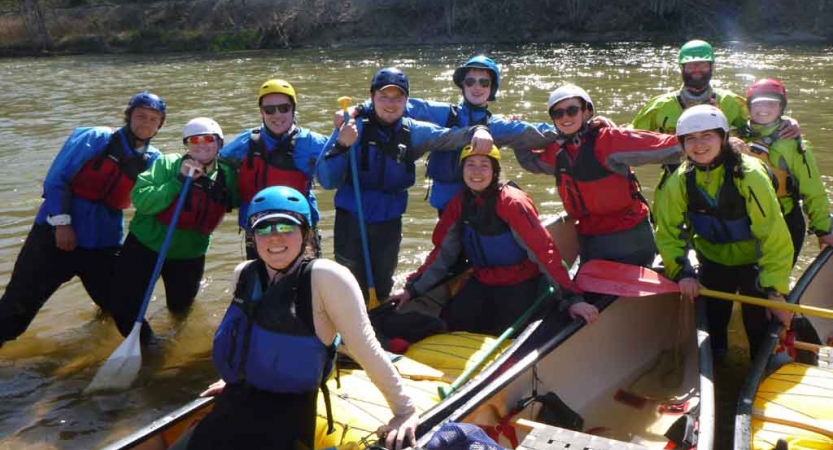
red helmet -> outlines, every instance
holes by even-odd
[[[787,95],[786,90],[782,83],[778,80],[773,78],[766,78],[757,81],[750,85],[746,93],[747,104],[751,107],[752,102],[757,98],[768,98],[773,100],[777,100],[781,102],[782,113],[786,107],[787,101]]]

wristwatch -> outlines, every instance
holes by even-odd
[[[47,216],[46,220],[50,225],[54,226],[71,225],[71,216],[68,214],[60,214],[53,216]]]

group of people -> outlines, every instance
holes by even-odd
[[[302,128],[296,121],[298,98],[292,84],[276,78],[263,83],[256,94],[262,125],[241,133],[227,144],[219,124],[204,116],[187,122],[182,134],[187,153],[162,155],[150,142],[166,119],[167,106],[159,96],[143,91],[129,100],[122,128],[77,128],[61,149],[44,181],[44,200],[0,302],[0,343],[19,337],[58,286],[77,275],[93,300],[113,316],[122,335],[130,333],[168,227],[176,228],[161,271],[169,310],[184,315],[197,295],[211,234],[226,213],[237,207],[249,259],[236,268],[234,297],[214,336],[213,361],[222,378],[203,394],[221,394],[214,410],[174,448],[286,448],[299,442],[311,449],[317,389],[326,377],[341,337],[387,398],[395,417],[380,430],[391,449],[412,438],[417,420],[414,406],[375,335],[364,304],[371,295],[404,303],[427,292],[459,267],[472,266],[472,275],[446,305],[441,315],[447,329],[499,334],[531,305],[542,288],[555,287],[554,306],[591,324],[600,312],[571,280],[552,237],[540,222],[534,200],[514,183],[501,178],[501,146],[511,147],[524,170],[552,176],[567,214],[577,225],[581,262],[598,259],[648,266],[659,252],[666,276],[679,282],[683,296],[694,300],[703,287],[784,301],[790,272],[807,232],[804,211],[821,244],[833,244],[829,203],[811,150],[800,136],[798,123],[784,116],[788,94],[778,79],[753,82],[744,97],[710,86],[715,59],[709,43],[691,40],[678,53],[683,87],[651,100],[626,128],[599,117],[589,92],[569,83],[551,92],[546,107],[552,123],[532,124],[491,114],[488,107],[500,90],[501,72],[494,60],[479,54],[455,69],[452,79],[463,95],[457,104],[411,98],[408,76],[397,68],[382,68],[371,78],[370,100],[349,111],[334,113],[336,130],[330,137]],[[432,237],[433,250],[401,291],[391,294],[410,187],[416,182],[416,161],[428,152],[427,175],[432,181],[430,202],[440,216]],[[320,258],[319,212],[312,184],[315,179],[323,189],[335,189],[334,262]],[[706,298],[713,353],[725,355],[731,303]],[[753,352],[770,314],[789,325],[789,314],[744,305],[744,322]],[[651,209],[631,167],[652,163],[665,167]],[[124,242],[122,212],[132,203],[136,210]],[[142,323],[142,344],[154,341],[151,325]],[[181,194],[187,196],[176,224],[176,203]],[[693,248],[699,267],[688,257]]]

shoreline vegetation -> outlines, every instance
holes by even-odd
[[[187,51],[217,52],[260,49],[490,43],[573,42],[651,41],[677,44],[693,37],[716,40],[742,40],[762,42],[827,44],[833,40],[833,0],[806,0],[799,3],[783,0],[512,0],[490,1],[436,0],[169,0],[165,1],[121,0],[0,0],[0,56],[30,56],[95,53],[153,53]]]

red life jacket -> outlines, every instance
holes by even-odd
[[[296,127],[287,138],[281,141],[272,151],[268,151],[260,137],[260,129],[252,129],[249,145],[248,153],[239,168],[238,177],[238,190],[241,201],[248,202],[261,190],[267,187],[279,185],[292,187],[305,195],[308,194],[310,181],[306,175],[297,168],[294,159],[295,140],[299,131]]]
[[[647,217],[648,211],[647,205],[642,198],[638,182],[632,170],[625,176],[609,170],[600,163],[595,154],[595,144],[598,133],[597,129],[588,132],[585,140],[581,145],[575,158],[565,149],[558,150],[555,159],[555,175],[557,188],[565,209],[570,216],[579,221],[579,231],[583,234],[606,234],[628,228],[625,218],[639,215],[637,222]],[[593,219],[600,216],[622,216],[621,226],[611,226],[609,221],[603,226],[594,226]]]
[[[110,209],[121,210],[128,208],[131,203],[130,194],[138,175],[147,169],[147,154],[135,154],[131,151],[127,140],[122,131],[116,131],[111,137],[107,146],[102,154],[87,161],[76,174],[70,183],[71,192],[76,196],[94,202],[101,202]]]
[[[177,229],[190,230],[195,230],[205,235],[210,235],[219,224],[225,213],[231,211],[231,195],[226,185],[226,179],[224,170],[218,166],[218,173],[215,181],[207,176],[203,176],[193,181],[177,223]],[[174,199],[166,209],[155,216],[158,221],[166,225],[170,224],[176,207],[177,199]]]

